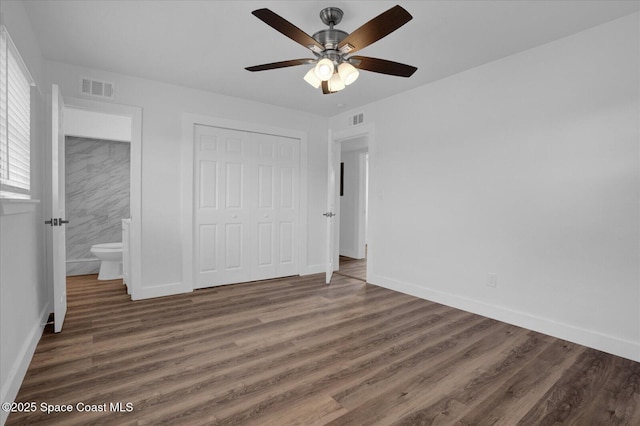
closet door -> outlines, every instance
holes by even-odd
[[[257,192],[253,194],[256,204],[252,211],[252,223],[255,227],[256,243],[252,246],[254,250],[252,260],[252,280],[264,279],[298,274],[298,263],[299,161],[299,140],[279,136],[257,135],[256,142],[258,162],[254,170],[258,173],[255,178]]]
[[[251,220],[255,242],[252,246],[251,280],[269,279],[277,276],[276,249],[277,236],[276,234],[278,217],[276,173],[277,169],[277,150],[278,144],[277,137],[268,135],[256,135],[254,146],[256,150],[257,161],[255,167],[252,167],[252,176],[251,182],[255,182],[255,192],[251,191],[254,198],[255,204],[251,210]]]
[[[193,288],[198,288],[298,274],[298,188],[299,140],[284,137],[196,125],[194,151],[195,155],[194,242],[195,266],[197,281]]]
[[[245,159],[246,135],[236,132],[203,126],[197,126],[195,133],[196,142],[194,148],[196,165],[195,184],[195,254],[198,279],[193,288],[199,288],[228,283],[246,281],[250,280],[249,249],[250,242],[248,195],[245,190],[248,170]]]
[[[276,259],[277,275],[281,277],[298,274],[298,268],[299,262],[298,258],[299,222],[299,151],[300,145],[297,139],[279,138],[278,144],[276,178],[278,214],[277,229],[277,254]]]

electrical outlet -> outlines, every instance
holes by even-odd
[[[497,274],[495,273],[489,273],[487,279],[487,286],[495,288],[496,286],[497,288]]]

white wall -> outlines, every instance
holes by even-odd
[[[639,16],[635,14],[470,70],[359,109],[375,127],[375,139],[370,147],[371,195],[371,282],[448,304],[640,361],[640,243]],[[340,130],[352,110],[331,119],[332,131]],[[487,287],[488,273],[497,273],[497,288]]]
[[[49,297],[44,268],[45,228],[44,223],[44,122],[43,59],[24,9],[21,3],[2,1],[1,20],[6,27],[35,81],[37,87],[32,89],[31,146],[31,186],[33,198],[41,200],[22,213],[6,214],[4,202],[0,210],[0,402],[14,400],[43,329],[49,310]],[[8,414],[0,410],[0,425],[6,420]]]
[[[182,114],[188,113],[308,132],[308,235],[307,258],[301,259],[302,273],[322,272],[324,260],[324,223],[322,215],[326,204],[326,193],[327,119],[309,114],[193,89],[59,63],[46,62],[48,83],[58,83],[64,96],[82,97],[78,92],[80,76],[91,77],[116,83],[118,93],[112,102],[143,107],[142,176],[142,286],[145,293],[152,294],[156,291],[166,294],[172,293],[171,288],[180,288],[182,279],[181,214],[181,174]]]

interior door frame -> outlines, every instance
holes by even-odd
[[[342,142],[354,139],[360,137],[366,137],[368,146],[368,173],[369,211],[371,211],[371,207],[374,197],[370,196],[375,193],[376,184],[374,172],[375,168],[375,127],[373,123],[368,123],[351,127],[337,131],[330,131],[330,135],[328,143],[329,159],[333,158],[334,164],[334,170],[340,170],[340,155],[332,156],[331,153],[336,151],[341,153]],[[339,190],[334,190],[335,198],[334,202],[336,215],[333,229],[327,232],[333,232],[333,249],[327,251],[333,254],[333,259],[327,259],[327,264],[332,262],[334,271],[339,270],[340,218],[340,199]],[[371,214],[368,215],[367,244],[367,252],[366,273],[368,278],[373,275],[373,268],[375,264],[375,248],[373,236],[374,223]],[[335,186],[339,187],[339,179],[336,179]],[[328,234],[327,241],[330,241]]]
[[[139,107],[105,102],[94,100],[69,97],[65,97],[65,107],[121,116],[131,117],[130,165],[130,241],[130,274],[128,286],[132,299],[137,299],[142,287],[142,224],[141,220],[142,206],[142,108]]]
[[[193,291],[195,280],[194,233],[195,214],[194,203],[194,138],[196,125],[202,125],[241,131],[274,135],[297,139],[300,141],[299,182],[299,224],[298,247],[298,273],[304,276],[307,272],[307,266],[304,262],[307,258],[307,243],[308,239],[307,224],[307,169],[308,137],[306,132],[290,129],[270,126],[254,123],[201,115],[188,113],[183,113],[182,118],[182,209],[181,225],[183,262],[183,270],[182,285],[184,291]]]

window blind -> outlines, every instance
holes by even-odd
[[[0,189],[4,196],[8,193],[19,194],[29,194],[30,188],[30,92],[33,81],[17,50],[13,44],[6,28],[2,25],[1,30],[0,53],[1,62],[0,67]]]

